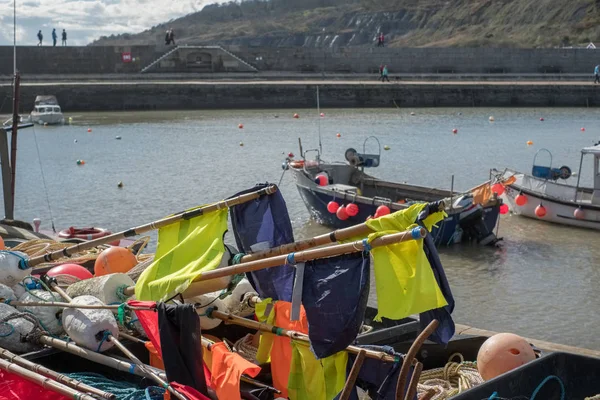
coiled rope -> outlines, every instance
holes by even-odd
[[[465,362],[461,353],[456,353],[450,356],[449,361],[443,368],[438,368],[422,372],[419,380],[418,389],[419,398],[423,394],[431,390],[436,393],[431,400],[441,400],[449,398],[483,383],[484,381],[479,373],[475,362]],[[457,356],[460,362],[452,361]]]
[[[95,388],[115,394],[118,400],[163,400],[165,391],[165,389],[157,386],[150,386],[145,389],[141,389],[137,386],[128,382],[113,381],[99,374],[91,373],[73,373],[67,375],[70,377]]]

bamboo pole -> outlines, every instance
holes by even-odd
[[[0,369],[16,375],[40,386],[44,388],[74,399],[85,400],[96,400],[94,397],[80,392],[51,379],[3,359],[0,359]]]
[[[253,261],[213,270],[202,273],[194,282],[200,282],[232,275],[260,270],[287,264],[289,255],[293,254],[294,262],[301,262],[353,253],[365,250],[364,241],[360,240],[351,243],[335,245],[302,251],[297,253],[292,253],[260,260]],[[417,239],[424,238],[428,231],[422,227],[416,227],[411,230],[382,236],[373,240],[368,246],[374,248]],[[196,286],[193,282],[184,293],[184,297],[194,297],[197,293]],[[134,291],[134,286],[124,290],[124,294],[128,295]]]
[[[116,398],[116,395],[93,387],[47,368],[39,364],[34,363],[24,358],[12,353],[6,349],[0,348],[0,358],[16,364],[31,371],[55,380],[58,382],[77,390],[91,394],[102,398],[111,400]]]
[[[269,195],[274,193],[278,190],[276,185],[272,185],[265,188],[206,206],[191,210],[182,212],[156,221],[90,241],[85,242],[63,249],[29,259],[28,264],[31,267],[45,262],[49,262],[58,258],[71,257],[72,255],[91,248],[118,240],[142,234],[143,233],[161,228],[182,220],[189,219],[211,212],[236,205],[245,203],[265,195]]]
[[[363,363],[366,356],[364,349],[358,355],[355,360],[352,367],[344,387],[340,395],[339,400],[347,400],[349,399],[361,369]]]
[[[272,325],[236,316],[230,313],[226,313],[216,310],[211,310],[209,317],[220,319],[226,323],[230,323],[252,329],[275,334],[282,336],[287,336],[294,340],[310,343],[309,337],[302,333],[285,329]],[[365,351],[367,357],[377,359],[388,362],[394,362],[398,361],[396,357],[390,355],[383,352],[368,350],[352,345],[345,349],[347,352],[358,355],[361,351]]]
[[[64,351],[69,353],[106,366],[123,372],[127,372],[141,377],[150,378],[150,375],[143,370],[139,366],[98,353],[88,350],[76,345],[74,342],[68,342],[48,336],[42,336],[39,341],[40,343],[53,348]],[[167,377],[161,376],[162,379]]]
[[[144,364],[117,339],[113,335],[108,335],[108,340],[114,343],[114,345],[126,355],[137,366],[145,370],[152,379],[166,389],[170,393],[178,399],[181,400],[187,400],[186,397],[181,394],[176,390],[167,382],[159,377],[155,372],[150,369],[146,368]]]

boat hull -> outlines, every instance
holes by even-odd
[[[57,125],[64,124],[64,117],[62,113],[39,114],[39,113],[32,112],[30,115],[30,121],[37,124],[42,125]]]
[[[349,227],[365,221],[369,216],[373,216],[377,209],[378,205],[359,203],[359,212],[356,216],[350,217],[346,220],[341,220],[327,210],[327,204],[331,201],[340,201],[339,194],[337,199],[334,194],[325,193],[308,188],[303,186],[297,185],[298,190],[311,216],[319,223],[334,229],[339,229]],[[499,214],[499,206],[492,206],[479,209],[468,215],[464,213],[451,213],[432,230],[431,234],[437,246],[444,245],[450,245],[461,241],[462,237],[457,234],[459,226],[463,227],[465,223],[465,218],[481,218],[485,227],[488,232],[493,232],[498,220]]]
[[[600,207],[583,204],[556,199],[552,199],[539,193],[529,190],[518,185],[509,185],[502,196],[514,214],[547,222],[583,228],[600,230]],[[515,198],[521,193],[526,196],[527,200],[526,204],[522,206],[517,206]],[[540,218],[536,216],[535,209],[542,203],[546,210],[546,215]],[[583,212],[583,218],[579,219],[575,218],[575,212],[579,207]]]

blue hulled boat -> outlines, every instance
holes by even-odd
[[[473,192],[456,193],[446,190],[381,180],[365,173],[364,168],[379,167],[381,154],[362,154],[351,148],[345,152],[346,162],[322,162],[319,150],[309,150],[316,153],[315,160],[306,160],[306,153],[301,150],[302,160],[288,159],[284,165],[292,171],[299,192],[312,217],[320,224],[336,229],[348,227],[364,221],[370,216],[374,216],[380,206],[387,206],[391,212],[401,210],[417,202],[433,202],[442,200],[448,215],[431,233],[437,245],[448,245],[465,241],[473,241],[483,245],[495,244],[498,240],[493,231],[499,219],[501,200],[494,195],[481,204],[474,202]],[[343,220],[328,210],[328,204],[333,201],[343,206],[354,202],[358,207],[358,213]]]

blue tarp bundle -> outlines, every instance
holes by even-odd
[[[309,336],[312,349],[317,358],[324,358],[339,352],[355,341],[363,321],[369,295],[370,277],[370,258],[368,254],[356,253],[354,254],[316,260],[305,263],[304,281],[302,295],[302,303],[305,309],[309,325]]]
[[[267,249],[294,242],[293,232],[286,205],[279,189],[271,195],[265,195],[249,202],[230,207],[230,216],[234,234],[238,249],[243,252],[249,253]],[[295,270],[293,266],[286,265],[253,272],[246,274],[250,282],[261,298],[270,298],[277,300],[291,301],[291,297]],[[265,188],[270,185],[265,183],[235,194],[234,197]]]

